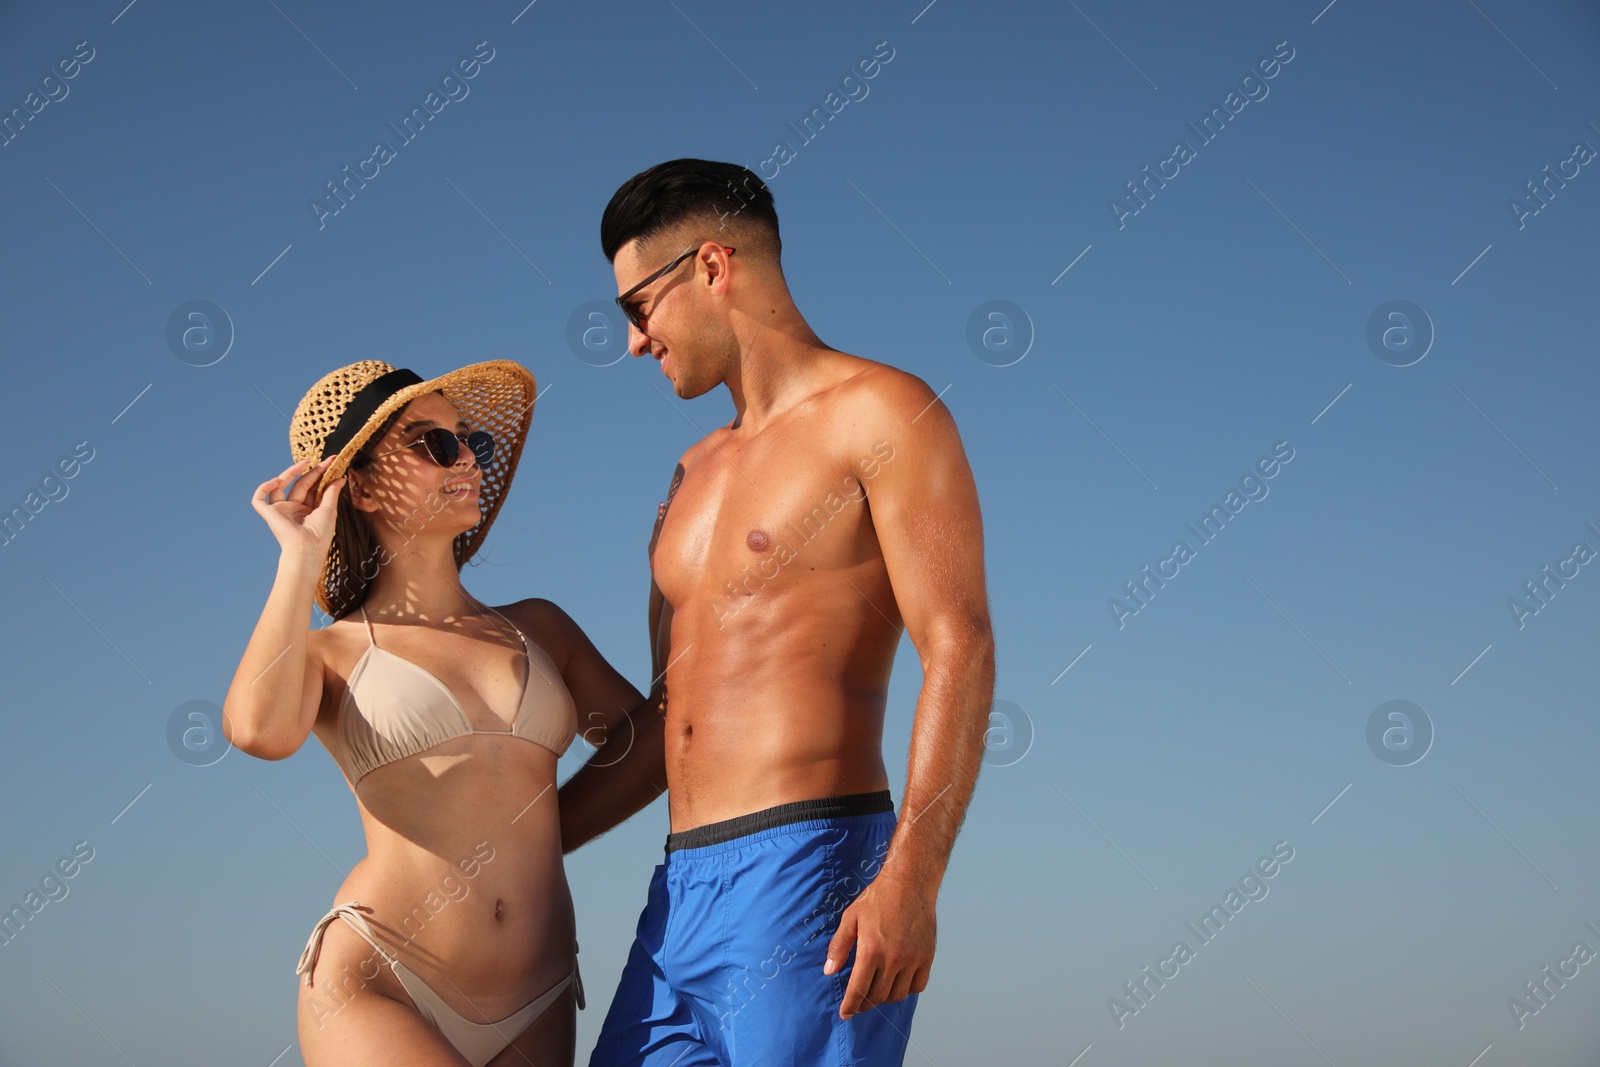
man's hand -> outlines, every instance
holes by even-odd
[[[847,1020],[859,1011],[902,1000],[910,994],[923,992],[927,984],[935,949],[936,931],[935,906],[937,891],[882,870],[874,880],[844,911],[828,948],[824,975],[832,975],[843,967],[854,944],[855,958],[852,975],[840,1005],[840,1017]]]

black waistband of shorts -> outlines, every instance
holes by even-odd
[[[665,849],[668,853],[680,850],[723,843],[742,836],[798,822],[894,811],[890,790],[880,791],[790,802],[758,811],[667,835]]]

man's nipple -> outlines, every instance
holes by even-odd
[[[746,536],[746,545],[752,552],[765,552],[771,545],[771,538],[764,530],[757,528],[751,530]]]

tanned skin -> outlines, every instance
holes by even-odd
[[[562,861],[563,831],[554,806],[557,754],[507,735],[526,687],[550,682],[513,627],[546,652],[576,704],[580,731],[602,718],[619,724],[658,716],[557,604],[533,597],[490,610],[463,588],[452,542],[481,521],[478,489],[483,475],[470,449],[462,448],[455,468],[443,469],[411,445],[432,425],[473,430],[440,392],[415,397],[372,451],[382,457],[312,493],[331,461],[295,464],[257,487],[251,501],[281,545],[277,576],[226,695],[221,724],[233,747],[264,760],[286,759],[315,735],[341,769],[351,767],[339,727],[349,677],[371,643],[433,675],[450,690],[474,731],[373,769],[352,787],[368,851],[346,876],[331,900],[360,899],[377,936],[453,1008],[477,1023],[503,1019],[564,977],[572,967],[576,920]],[[398,979],[356,932],[338,920],[327,927],[312,978],[297,987],[297,1027],[302,1057],[309,1067],[465,1067],[468,1061],[418,1011]],[[335,531],[336,503],[342,493],[362,512],[387,553],[361,601],[374,636],[355,613],[319,629],[307,628],[313,595]],[[570,990],[489,1062],[489,1067],[573,1064],[577,1000]]]
[[[979,770],[993,689],[994,653],[984,580],[981,517],[974,481],[951,414],[924,381],[892,367],[832,349],[809,328],[790,296],[767,230],[705,217],[623,245],[613,261],[619,295],[690,247],[699,253],[631,298],[644,327],[630,330],[630,353],[655,358],[678,398],[695,398],[722,384],[731,392],[737,416],[686,450],[678,464],[649,545],[652,580],[649,610],[658,715],[615,716],[626,730],[611,738],[604,722],[588,735],[603,766],[582,768],[559,792],[564,848],[570,851],[607,830],[667,789],[671,830],[681,831],[792,801],[883,790],[890,784],[880,748],[890,672],[902,630],[917,649],[924,677],[915,712],[901,816],[878,876],[842,914],[823,973],[832,974],[856,956],[841,1018],[925,989],[935,950],[937,894]]]

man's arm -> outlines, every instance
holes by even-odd
[[[993,696],[994,648],[985,589],[981,514],[970,467],[950,412],[919,379],[891,371],[892,381],[881,388],[872,423],[895,449],[896,462],[884,465],[869,486],[868,505],[896,601],[925,673],[914,718],[900,819],[879,873],[844,913],[829,948],[825,974],[841,969],[855,943],[855,966],[840,1008],[841,1017],[921,991],[926,987],[934,950],[936,897],[979,770]]]
[[[556,606],[546,609],[556,614],[567,639],[568,654],[562,673],[577,706],[579,735],[597,749],[587,762],[558,789],[557,799],[564,854],[606,832],[647,805],[661,793],[664,774],[652,771],[652,760],[661,765],[661,719],[656,710],[657,691],[643,698],[636,689],[607,662],[578,626]]]
[[[608,831],[653,802],[665,790],[664,725],[666,701],[665,671],[669,653],[672,609],[652,579],[647,606],[647,623],[651,648],[652,678],[647,698],[630,709],[599,708],[590,715],[583,737],[598,750],[558,791],[564,855]],[[668,507],[684,473],[680,462],[658,515],[647,550],[652,557]]]

